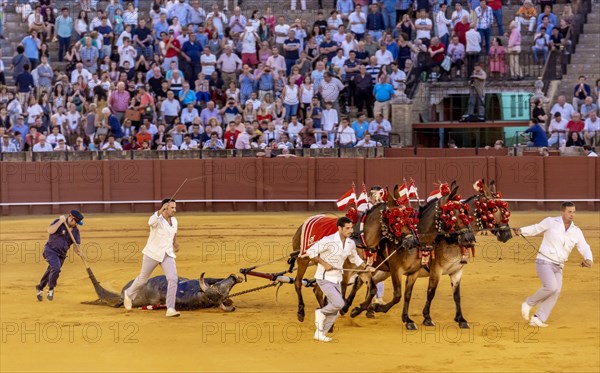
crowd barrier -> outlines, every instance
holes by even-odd
[[[363,181],[368,188],[375,184],[391,187],[413,177],[422,198],[426,198],[436,182],[458,180],[460,196],[466,198],[474,193],[472,185],[476,179],[496,180],[498,189],[511,203],[511,209],[556,209],[562,200],[578,200],[578,210],[597,210],[600,205],[600,162],[597,158],[579,157],[481,157],[452,157],[440,153],[439,158],[425,158],[417,156],[398,158],[247,158],[162,160],[158,159],[136,160],[46,162],[0,162],[0,206],[3,215],[35,214],[57,214],[72,208],[78,208],[88,213],[148,212],[158,208],[157,201],[172,195],[186,178],[191,179],[177,194],[180,211],[328,211],[334,208],[334,201],[350,188],[354,181],[359,194]]]

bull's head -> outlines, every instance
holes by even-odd
[[[205,273],[202,273],[199,279],[199,285],[204,297],[205,297],[216,306],[217,306],[226,311],[233,311],[232,303],[229,298],[229,291],[236,285],[244,280],[240,277],[232,274],[226,278],[215,281],[207,281],[204,277]]]

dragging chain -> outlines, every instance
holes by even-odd
[[[272,283],[254,288],[246,290],[236,293],[229,295],[228,298],[232,298],[238,296],[254,292],[272,287],[282,285],[283,283],[275,281]]]

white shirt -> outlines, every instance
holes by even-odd
[[[595,132],[600,131],[600,119],[597,117],[595,121],[596,122],[592,122],[590,118],[589,118],[585,120],[584,131],[589,132]]]
[[[207,55],[203,53],[200,58],[202,69],[203,74],[208,77],[209,76],[215,71],[215,65],[209,65],[206,63],[216,63],[217,60],[215,55],[211,53],[211,54]]]
[[[421,30],[417,29],[416,34],[416,38],[419,39],[430,39],[431,37],[431,31],[432,27],[428,30]],[[415,26],[420,25],[420,26],[424,26],[429,25],[427,26],[432,26],[432,22],[429,18],[421,19],[423,18],[419,18],[414,21]]]
[[[276,33],[283,33],[286,35],[284,36],[276,36],[276,41],[277,44],[283,44],[284,42],[288,37],[290,26],[286,24],[281,25],[277,24],[274,29],[276,35],[278,34]]]
[[[356,143],[356,138],[354,129],[348,126],[348,127],[339,126],[338,129],[338,138],[341,145],[352,144]]]
[[[481,52],[481,37],[479,33],[474,29],[469,29],[471,30],[467,31],[465,35],[466,39],[466,52]]]
[[[311,145],[310,148],[313,149],[321,149],[330,148],[334,148],[334,144],[330,141],[328,141],[324,144],[320,141],[316,143]]]
[[[406,81],[406,76],[405,72],[399,69],[396,71],[391,73],[390,76],[390,80],[392,85],[395,90],[399,88],[400,83]]]
[[[566,131],[566,127],[568,123],[567,121],[561,118],[561,121],[559,122],[558,123],[554,117],[550,122],[548,130],[550,132],[554,131],[558,131],[563,132],[561,131]]]
[[[452,21],[451,26],[453,30],[457,23],[461,21],[463,16],[467,16],[468,23],[471,23],[470,16],[469,12],[462,8],[460,12],[454,11],[453,12],[451,16]]]
[[[76,82],[80,75],[83,76],[84,80],[86,83],[93,78],[91,73],[83,67],[81,73],[76,69],[71,73],[71,84],[77,83]]]
[[[375,120],[372,121],[369,125],[369,132],[373,135],[382,135],[389,136],[389,132],[391,131],[391,125],[389,121],[385,119],[383,119],[380,123]],[[384,128],[379,129],[379,125],[380,125]]]
[[[375,54],[376,59],[377,61],[377,65],[379,66],[391,64],[393,61],[393,56],[390,51],[386,49],[382,54],[382,50],[377,50]]]
[[[349,42],[348,43],[345,39],[341,44],[341,48],[343,49],[343,53],[344,57],[349,58],[349,52],[353,50],[357,50],[358,46],[358,44],[356,40],[353,39]]]
[[[565,103],[563,107],[559,105],[561,104],[557,103],[555,104],[554,104],[551,110],[551,114],[553,117],[556,112],[560,112],[561,114],[561,118],[567,121],[571,120],[572,115],[575,111],[573,107],[570,103]]]
[[[350,14],[348,20],[349,20],[350,30],[355,33],[361,34],[365,33],[366,21],[366,17],[363,12],[358,12],[354,11],[354,12]],[[354,22],[360,22],[362,23],[355,24],[351,24]]]
[[[369,140],[367,143],[365,139],[362,140],[361,140],[354,146],[359,147],[363,147],[367,148],[372,147],[376,147],[381,144],[373,140]]]
[[[173,249],[173,241],[177,232],[178,223],[176,217],[171,217],[172,226],[162,215],[159,216],[157,211],[149,218],[148,223],[150,227],[150,232],[147,243],[142,252],[142,253],[150,258],[159,262],[163,261],[166,255],[176,259]]]
[[[102,150],[106,150],[113,151],[122,150],[122,148],[121,144],[115,141],[112,145],[108,142],[106,143],[102,146]]]
[[[436,35],[439,37],[443,36],[449,33],[448,30],[448,26],[451,22],[448,20],[443,12],[439,11],[436,16],[435,18],[436,24]]]
[[[53,147],[49,144],[51,143],[46,142],[43,147],[40,142],[34,145],[32,151],[35,152],[49,152],[53,151]]]
[[[561,216],[557,217],[550,217],[546,218],[537,224],[521,228],[521,233],[525,236],[534,236],[544,232],[544,236],[536,259],[557,263],[563,266],[574,246],[577,245],[578,250],[586,260],[593,260],[591,250],[589,245],[586,241],[581,230],[573,222],[566,231]]]
[[[168,116],[178,116],[179,111],[180,109],[180,105],[178,100],[175,99],[171,100],[167,99],[162,102],[160,111],[165,115]]]
[[[352,239],[347,238],[342,243],[339,233],[337,232],[329,236],[323,238],[309,248],[305,254],[310,258],[315,258],[319,256],[325,261],[334,267],[340,269],[336,270],[325,271],[325,268],[319,263],[315,274],[315,278],[329,281],[338,284],[341,282],[343,274],[342,268],[346,259],[358,266],[362,265],[363,261],[358,255],[356,251],[356,245]]]
[[[185,140],[182,144],[181,143],[180,150],[191,150],[196,149],[198,148],[198,144],[196,140],[190,140],[190,144],[186,144]]]
[[[321,123],[322,125],[323,130],[326,131],[331,132],[335,126],[336,125],[338,124],[338,115],[336,110],[332,108],[333,109],[324,109],[322,113]]]

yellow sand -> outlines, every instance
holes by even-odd
[[[57,372],[146,371],[296,372],[302,371],[351,372],[441,371],[500,372],[546,371],[551,372],[599,372],[599,265],[590,270],[580,268],[581,255],[575,249],[564,269],[564,283],[561,296],[548,322],[550,327],[542,330],[527,326],[520,316],[520,303],[540,286],[534,268],[535,251],[520,237],[501,245],[491,236],[479,236],[476,257],[466,266],[462,284],[462,302],[464,315],[471,325],[471,330],[460,330],[453,321],[454,307],[448,277],[442,279],[431,311],[436,327],[423,327],[421,313],[428,281],[421,279],[416,283],[410,314],[420,328],[415,332],[407,332],[401,322],[401,303],[386,314],[377,314],[376,319],[342,317],[337,323],[334,343],[317,343],[312,340],[315,300],[310,289],[304,289],[307,315],[304,324],[296,321],[296,296],[292,285],[283,285],[276,304],[274,287],[235,298],[237,310],[230,314],[215,309],[186,312],[178,319],[166,319],[163,311],[132,311],[80,304],[95,299],[95,293],[79,258],[72,254],[63,267],[54,301],[36,302],[34,288],[46,266],[41,254],[47,235],[45,231],[53,216],[36,217],[2,217],[0,226],[2,246],[0,311],[2,328],[0,370]],[[309,215],[305,213],[250,213],[204,214],[180,213],[178,271],[180,276],[193,277],[205,271],[208,277],[225,276],[240,269],[276,258],[289,252],[291,238],[296,228]],[[147,237],[146,214],[122,215],[87,215],[82,232],[84,250],[95,274],[105,287],[119,291],[124,284],[135,277],[140,269],[141,253]],[[599,257],[599,219],[597,213],[578,213],[576,220],[592,247],[595,258]],[[513,213],[510,225],[519,226],[539,222],[547,213]],[[233,292],[267,284],[266,280],[249,277],[247,282],[234,287]],[[286,269],[285,261],[259,269],[273,272]],[[385,299],[391,299],[391,284],[388,280]],[[542,237],[529,239],[538,246]]]

